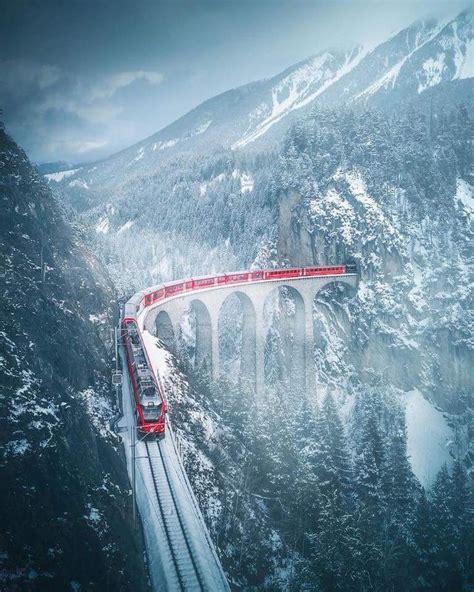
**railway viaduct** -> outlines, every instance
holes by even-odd
[[[294,339],[292,355],[292,384],[300,383],[308,389],[313,389],[315,376],[313,372],[309,371],[314,348],[313,315],[313,305],[316,295],[327,286],[336,283],[346,285],[353,289],[357,287],[358,277],[356,273],[347,273],[340,275],[308,276],[237,283],[200,289],[171,296],[149,306],[143,317],[143,328],[160,338],[170,350],[174,350],[180,324],[184,314],[190,310],[194,311],[196,322],[196,337],[195,360],[196,365],[207,364],[211,369],[213,378],[219,378],[219,318],[223,304],[232,295],[236,295],[240,301],[242,313],[242,322],[241,377],[249,380],[255,384],[256,392],[261,392],[264,387],[265,375],[265,363],[264,356],[266,335],[265,312],[265,304],[274,290],[280,287],[286,287],[293,296],[295,304],[294,327]]]

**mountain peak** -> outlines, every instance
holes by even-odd
[[[363,47],[359,45],[346,49],[328,48],[286,69],[278,75],[229,90],[206,101],[167,127],[139,143],[95,165],[85,166],[59,181],[81,194],[79,200],[89,201],[96,187],[103,196],[105,189],[116,187],[117,180],[125,181],[131,178],[149,176],[178,154],[200,154],[211,149],[256,150],[278,144],[293,121],[316,104],[329,107],[348,104],[358,108],[371,107],[384,110],[400,109],[410,104],[417,104],[426,110],[430,94],[435,91],[442,102],[448,104],[464,102],[469,105],[474,69],[473,10],[468,8],[449,20],[441,22],[431,18],[417,21],[400,31],[394,33],[376,47]]]

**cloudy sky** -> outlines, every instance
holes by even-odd
[[[415,19],[432,15],[444,18],[467,6],[467,1],[449,0],[91,0],[0,0],[0,104],[8,130],[36,163],[61,160],[80,162],[102,158],[154,133],[207,98],[247,82],[274,75],[288,66],[325,48],[356,43],[373,44]]]

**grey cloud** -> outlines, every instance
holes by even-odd
[[[51,87],[58,81],[61,76],[61,69],[55,65],[47,64],[42,64],[32,61],[24,59],[11,59],[0,62],[0,95],[8,95],[12,97],[23,97],[36,91],[43,91]]]
[[[88,160],[105,156],[132,144],[157,131],[208,98],[242,84],[273,75],[323,49],[351,42],[369,44],[380,40],[392,31],[430,13],[458,12],[464,0],[276,0],[136,0],[84,0],[78,1],[50,0],[42,3],[26,0],[6,3],[6,18],[0,19],[0,102],[7,127],[34,160]]]
[[[137,80],[143,80],[153,85],[160,84],[164,78],[160,72],[138,70],[136,71],[120,72],[108,77],[100,84],[93,88],[90,96],[90,100],[109,98],[115,95],[117,91],[130,85]]]

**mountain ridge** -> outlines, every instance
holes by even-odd
[[[439,86],[446,89],[445,105],[453,101],[449,86],[456,81],[467,80],[455,98],[459,102],[471,103],[474,69],[470,64],[474,59],[473,9],[465,9],[454,18],[439,22],[433,19],[416,21],[372,48],[364,48],[358,45],[346,50],[326,49],[285,69],[279,74],[226,91],[208,99],[164,128],[137,143],[93,164],[81,166],[67,183],[61,183],[65,189],[75,178],[84,180],[89,190],[94,183],[100,188],[114,185],[132,177],[147,176],[167,161],[181,154],[201,152],[221,147],[239,151],[252,152],[271,148],[279,144],[296,117],[317,105],[332,106],[348,104],[355,108],[374,108],[388,110],[414,105],[421,109],[427,109],[423,93]]]

